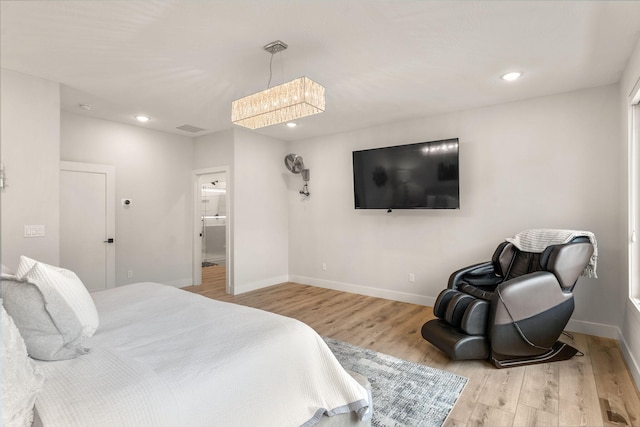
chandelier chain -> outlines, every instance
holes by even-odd
[[[284,76],[284,70],[283,61],[284,51],[280,56],[281,76],[281,80],[284,84],[285,81]]]
[[[269,89],[272,81],[273,75],[273,69],[272,71],[273,63],[273,59],[275,55],[278,52],[272,52],[271,55],[269,65],[269,78],[268,82],[267,89]],[[280,60],[281,76],[282,82],[284,82],[284,69],[283,64],[282,53],[280,56]]]
[[[275,53],[272,52],[269,64],[269,78],[267,88],[268,90],[270,87],[270,86],[272,78],[272,64]]]

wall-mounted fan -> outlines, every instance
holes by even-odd
[[[297,155],[293,153],[285,155],[284,161],[285,165],[289,171],[295,174],[302,174],[302,176],[304,183],[303,189],[299,193],[309,197],[310,194],[308,190],[308,183],[310,175],[309,170],[305,168],[304,163],[302,156]]]
[[[293,153],[291,153],[286,155],[284,161],[286,166],[288,170],[295,174],[300,173],[304,168],[304,163],[302,157]]]

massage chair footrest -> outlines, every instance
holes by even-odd
[[[577,349],[561,341],[556,341],[550,350],[543,354],[535,356],[516,357],[492,353],[491,358],[492,363],[498,368],[506,368],[533,364],[546,363],[567,360],[573,357],[578,351]]]
[[[445,353],[453,360],[486,359],[489,357],[489,342],[487,336],[483,335],[468,335],[440,319],[433,319],[424,324],[421,331],[423,338]]]

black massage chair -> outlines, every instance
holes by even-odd
[[[434,314],[437,318],[424,323],[421,336],[454,360],[475,359],[489,359],[499,368],[570,359],[578,350],[558,340],[570,318],[574,309],[573,289],[579,277],[589,262],[594,249],[588,237],[577,237],[567,243],[549,246],[541,253],[523,252],[511,243],[505,241],[496,248],[491,261],[467,267],[453,273],[449,279],[448,288],[441,292],[434,305]]]

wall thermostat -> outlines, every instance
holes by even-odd
[[[131,206],[132,204],[132,200],[127,198],[123,199],[122,200],[122,205],[125,206]]]

